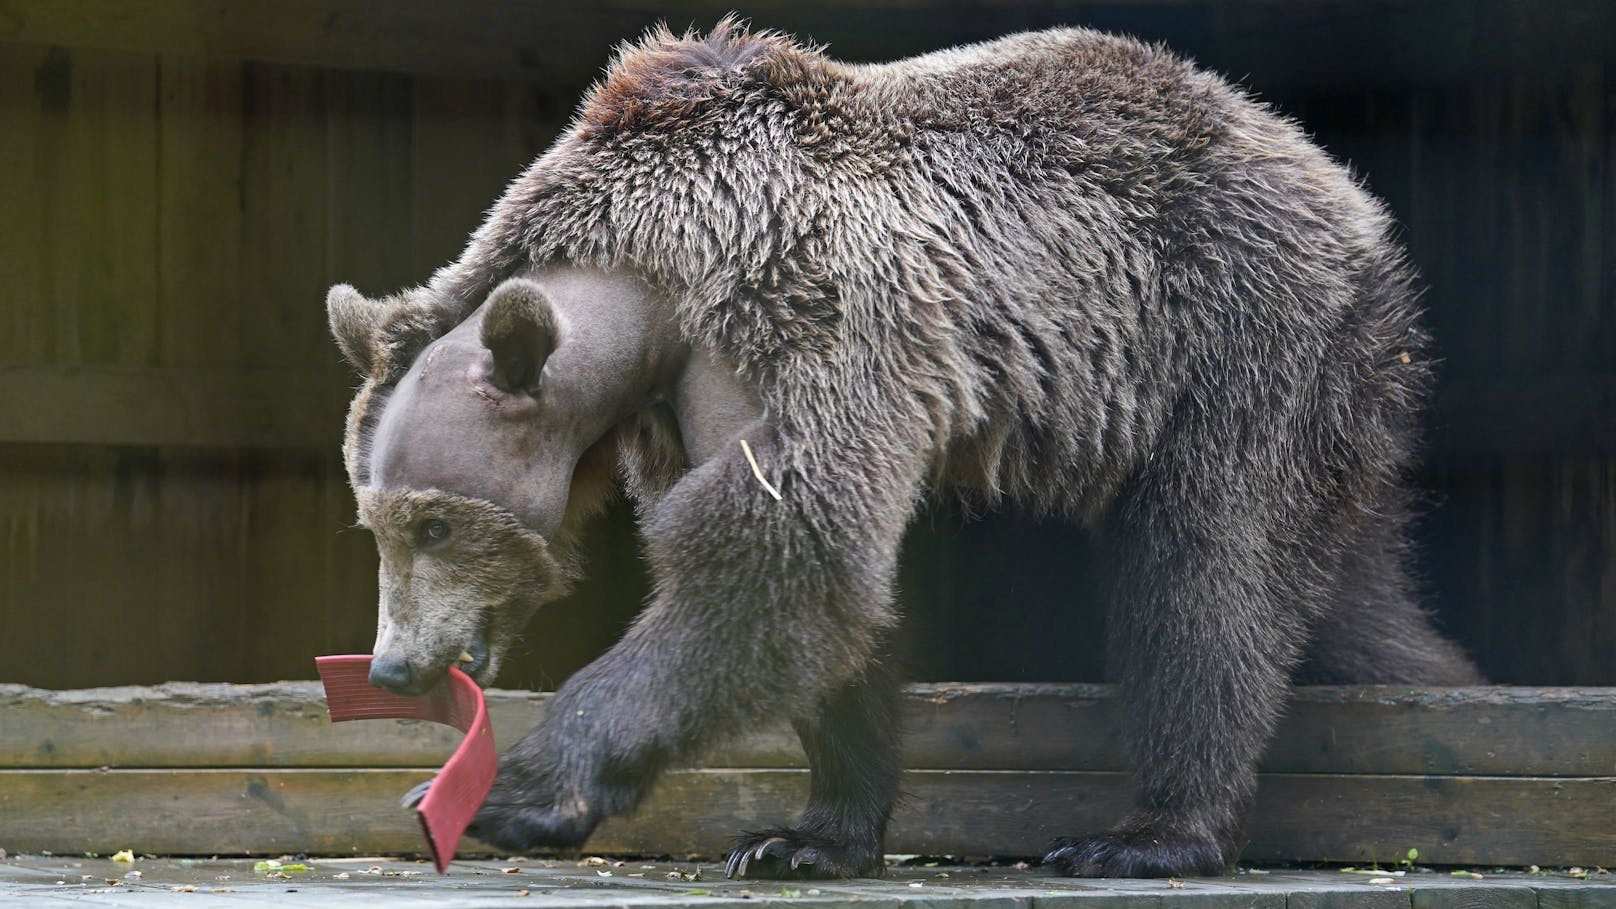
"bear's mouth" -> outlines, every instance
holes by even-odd
[[[484,681],[478,677],[489,665],[490,650],[486,630],[479,629],[456,660],[456,666],[483,686]]]

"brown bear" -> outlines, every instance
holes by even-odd
[[[619,486],[636,504],[655,592],[621,642],[562,686],[541,725],[510,750],[471,832],[504,850],[580,845],[603,818],[632,810],[659,775],[746,724],[779,717],[795,723],[813,770],[809,803],[795,826],[744,833],[728,861],[730,874],[842,876],[880,873],[884,830],[899,787],[894,675],[886,651],[895,626],[894,576],[905,527],[926,495],[1063,517],[1092,529],[1112,568],[1108,655],[1128,717],[1137,807],[1112,828],[1055,840],[1046,861],[1065,875],[1116,876],[1218,874],[1233,860],[1256,783],[1255,768],[1291,682],[1476,683],[1479,674],[1415,604],[1406,572],[1407,473],[1430,368],[1413,282],[1386,211],[1289,121],[1162,48],[1079,28],[1025,34],[885,65],[846,65],[785,37],[724,22],[704,37],[657,31],[621,51],[560,139],[506,190],[460,258],[421,287],[374,303],[341,285],[327,299],[334,335],[366,380],[351,409],[344,452],[362,518],[381,548],[381,606],[372,682],[405,693],[431,687],[457,659],[484,684],[535,607],[563,593],[577,569],[576,529]]]

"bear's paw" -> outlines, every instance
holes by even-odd
[[[1099,878],[1150,878],[1223,875],[1229,864],[1224,850],[1215,838],[1152,825],[1131,826],[1095,835],[1060,838],[1052,842],[1042,862],[1063,876]]]
[[[736,841],[726,861],[726,876],[730,878],[794,879],[832,879],[880,875],[884,868],[880,847],[859,848],[822,834],[785,828],[775,828],[743,833]]]

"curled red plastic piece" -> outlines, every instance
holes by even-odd
[[[483,692],[463,671],[450,667],[445,683],[418,697],[396,695],[368,684],[371,655],[341,655],[316,658],[332,722],[395,718],[426,720],[456,727],[467,734],[414,809],[437,872],[444,874],[464,832],[489,793],[497,772],[497,754]]]

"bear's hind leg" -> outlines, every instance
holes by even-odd
[[[1439,633],[1410,591],[1392,528],[1376,527],[1380,539],[1358,549],[1343,564],[1343,583],[1312,627],[1305,658],[1292,675],[1296,685],[1387,684],[1450,685],[1479,685],[1487,683],[1479,670],[1458,644]]]
[[[817,715],[794,723],[809,760],[811,771],[809,802],[795,827],[749,831],[738,837],[725,866],[729,877],[780,878],[841,878],[882,874],[885,828],[898,795],[900,774],[896,679],[885,665],[876,659],[859,679],[830,695]]]

